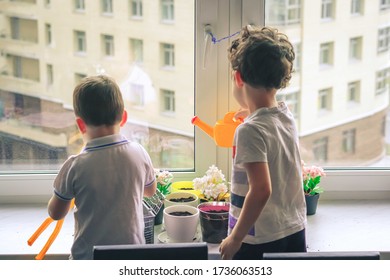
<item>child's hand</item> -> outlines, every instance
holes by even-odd
[[[236,253],[237,253],[241,246],[242,242],[239,242],[233,239],[231,234],[228,237],[224,239],[220,245],[219,249],[221,256],[222,259],[225,260],[231,260]]]
[[[247,109],[240,108],[235,114],[233,118],[234,121],[240,120],[243,121],[249,114],[249,110]]]

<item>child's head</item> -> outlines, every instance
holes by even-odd
[[[253,26],[245,26],[242,30],[238,38],[234,40],[228,50],[228,56],[232,66],[233,70],[238,71],[241,75],[242,80],[249,85],[255,88],[263,87],[269,89],[273,88],[278,89],[286,87],[291,77],[293,67],[293,63],[295,56],[293,48],[286,35],[279,32],[275,29],[268,27],[261,28]]]
[[[93,76],[85,78],[75,87],[73,94],[73,104],[75,115],[83,120],[86,125],[91,126],[111,126],[121,122],[124,111],[124,104],[121,92],[117,84],[112,78],[102,75],[97,76]]]

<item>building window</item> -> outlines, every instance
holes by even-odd
[[[175,95],[174,91],[168,90],[162,90],[162,100],[163,98],[162,106],[163,106],[162,110],[164,114],[171,114],[175,113]]]
[[[83,78],[87,77],[87,75],[85,74],[79,73],[75,73],[74,76],[74,80],[75,86],[79,84]]]
[[[364,13],[364,0],[351,0],[351,14],[354,15],[363,15]]]
[[[390,26],[388,26],[378,30],[378,53],[385,52],[389,50],[390,50]]]
[[[131,102],[133,106],[138,107],[144,107],[145,105],[145,98],[144,85],[141,84],[131,83],[130,86]]]
[[[74,31],[75,43],[75,52],[78,53],[83,53],[83,54],[87,51],[86,38],[86,33],[83,31]]]
[[[130,12],[131,18],[139,19],[143,17],[143,0],[130,0],[130,4],[131,10]]]
[[[390,68],[387,68],[376,72],[376,95],[379,95],[385,93],[390,82]]]
[[[11,60],[12,70],[12,76],[18,78],[39,82],[40,81],[39,60],[37,59],[30,58],[18,56],[10,55],[9,58]]]
[[[101,0],[101,10],[103,15],[112,15],[113,13],[113,1],[111,0]]]
[[[324,43],[320,45],[320,65],[321,67],[325,66],[329,66],[333,65],[333,43]]]
[[[351,103],[359,103],[360,101],[360,81],[353,81],[355,82],[350,82],[348,85],[347,101]]]
[[[355,37],[357,38],[352,38],[350,39],[349,54],[349,58],[352,60],[361,60],[362,58],[362,37]]]
[[[277,100],[285,102],[289,109],[293,115],[295,119],[298,119],[299,117],[299,92],[295,91],[293,92],[282,92],[278,94],[277,95]]]
[[[301,68],[302,53],[301,52],[301,43],[295,43],[294,45],[295,59],[293,64],[294,66],[294,70],[295,72],[299,72]]]
[[[317,162],[322,163],[327,161],[328,159],[328,137],[324,137],[314,141],[313,146],[313,150],[314,160]]]
[[[335,9],[334,0],[322,0],[321,11],[321,19],[324,20],[329,20],[334,19]]]
[[[14,40],[26,41],[27,42],[37,43],[38,41],[38,24],[37,20],[27,19],[15,17],[10,17],[11,38]]]
[[[165,67],[170,68],[175,66],[175,52],[174,45],[172,44],[163,43],[162,45],[161,43],[162,61],[162,66]]]
[[[266,7],[266,17],[268,24],[277,25],[284,25],[300,23],[301,21],[301,0],[281,0],[277,1],[271,1]]]
[[[383,10],[390,9],[390,0],[380,0],[380,10]]]
[[[142,63],[143,61],[143,40],[139,39],[130,39],[130,47],[131,61],[133,62]]]
[[[74,0],[74,7],[75,11],[80,12],[84,12],[85,10],[85,0]]]
[[[343,130],[342,137],[342,149],[344,153],[348,153],[352,154],[355,153],[356,132],[356,129],[352,129],[344,131]]]
[[[161,0],[161,16],[162,22],[166,22],[170,23],[174,21],[174,0]]]
[[[114,37],[110,35],[102,35],[102,39],[103,55],[106,56],[114,56]]]
[[[54,80],[53,69],[53,65],[51,64],[47,64],[47,85],[49,86],[53,85]]]
[[[319,91],[318,100],[318,106],[319,112],[330,111],[332,110],[332,88],[328,88]]]
[[[46,40],[46,45],[51,45],[52,43],[52,31],[51,24],[45,24],[45,28]]]

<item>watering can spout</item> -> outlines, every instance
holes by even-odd
[[[198,127],[202,130],[212,138],[214,138],[214,128],[202,121],[198,116],[194,116],[191,121],[192,124],[197,126]]]

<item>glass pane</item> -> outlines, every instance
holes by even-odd
[[[88,1],[84,7],[84,1],[53,1],[49,9],[41,9],[42,1],[1,1],[0,11],[0,105],[0,172],[57,170],[70,155],[77,153],[82,149],[83,143],[76,126],[72,106],[73,89],[83,77],[100,74],[113,76],[121,88],[129,118],[122,132],[129,139],[141,143],[150,154],[155,167],[173,170],[194,170],[194,128],[190,121],[194,113],[194,1],[164,1],[162,6],[160,1]],[[180,16],[168,25],[161,22],[156,16],[166,13],[172,21],[175,10],[180,11]],[[137,14],[141,13],[142,18],[131,19],[126,11],[132,10],[135,2],[137,6]],[[113,13],[110,18],[101,15],[101,11]],[[76,12],[74,8],[85,9],[85,13]],[[165,62],[169,67],[163,67]]]
[[[363,13],[364,6],[375,4],[370,1],[352,1],[354,16],[351,16],[351,1],[314,0],[296,2],[294,15],[301,15],[296,22],[285,21],[286,15],[291,15],[291,2],[278,0],[266,0],[266,25],[274,26],[288,36],[294,47],[298,47],[294,73],[289,87],[278,93],[278,99],[283,100],[289,105],[296,119],[300,135],[301,152],[303,160],[310,164],[318,164],[328,167],[390,167],[390,114],[389,110],[390,78],[390,37],[387,31],[390,27],[390,10],[382,10],[378,7],[369,13]]]

